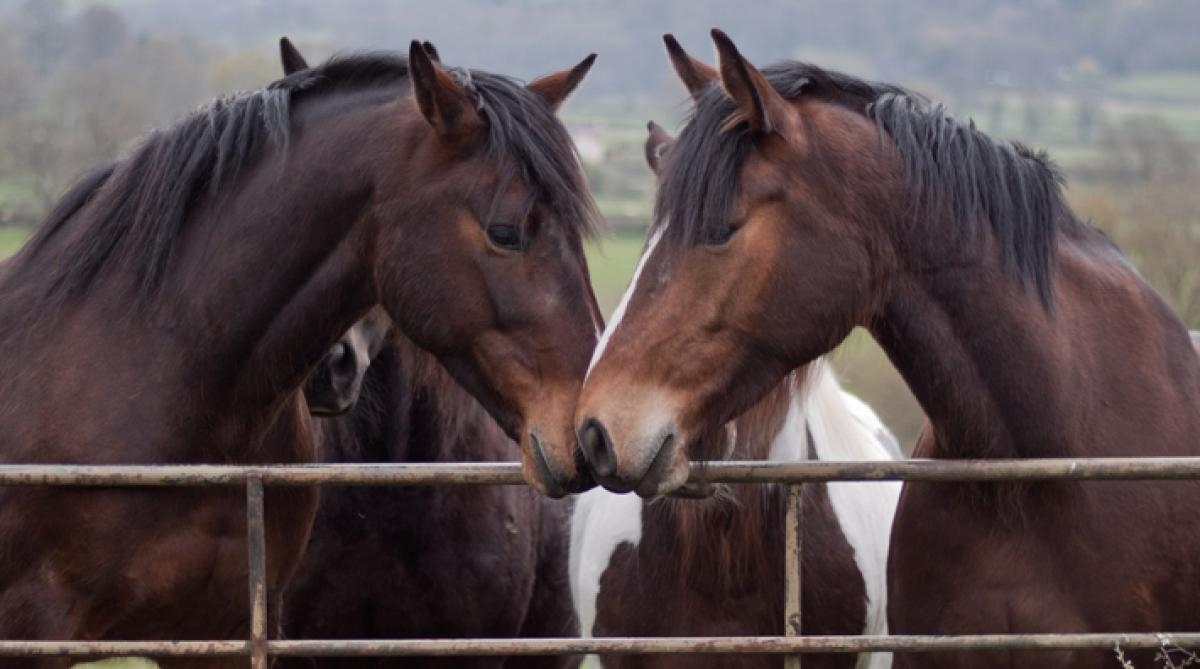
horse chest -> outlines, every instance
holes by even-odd
[[[588,565],[578,558],[572,566],[576,603],[585,632],[596,636],[771,635],[783,633],[784,554],[782,504],[775,505],[765,516],[742,516],[731,522],[764,529],[748,539],[742,535],[723,545],[720,524],[705,524],[700,531],[681,535],[673,512],[655,513],[653,508],[642,508],[640,500],[613,496],[601,491],[588,494],[613,502],[613,509],[585,509],[583,513],[598,513],[587,524],[602,529],[589,538],[573,537],[573,552],[593,551]],[[862,634],[867,621],[867,591],[852,548],[835,514],[825,486],[807,486],[804,517],[803,612],[806,634]],[[805,661],[815,667],[855,667],[856,656],[813,656]],[[740,658],[725,666],[778,666],[778,658]],[[656,667],[690,666],[671,658],[641,658]],[[605,658],[609,669],[629,666],[630,658]],[[638,528],[628,522],[634,505],[641,521]],[[593,525],[595,519],[613,513],[618,517]],[[681,555],[692,555],[690,563],[681,562]],[[783,489],[774,491],[782,503]],[[695,543],[691,551],[680,542]],[[591,602],[586,596],[594,588]]]

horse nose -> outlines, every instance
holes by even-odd
[[[588,418],[582,425],[580,433],[580,442],[583,453],[593,472],[599,479],[609,479],[615,474],[617,467],[617,459],[609,433],[602,423],[597,418]]]

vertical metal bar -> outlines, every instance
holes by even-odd
[[[248,568],[251,642],[252,646],[251,669],[268,669],[267,643],[267,610],[266,553],[264,503],[264,492],[262,476],[257,474],[250,474],[246,481],[248,549],[249,569]]]
[[[787,495],[785,544],[785,636],[792,637],[801,635],[802,542],[802,484],[789,484]],[[802,655],[795,655],[785,658],[785,669],[802,669]]]

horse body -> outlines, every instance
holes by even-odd
[[[566,584],[567,502],[549,500],[522,486],[436,486],[327,488],[323,495],[306,556],[284,599],[284,633],[291,638],[508,638],[520,636],[574,636],[576,631]],[[398,336],[384,346],[367,371],[358,405],[341,418],[316,421],[322,460],[332,462],[436,462],[513,460],[517,448],[475,401],[451,380],[434,359]],[[359,659],[347,658],[287,659],[280,666],[315,667],[408,666],[503,667],[564,667],[578,663],[576,658],[458,658],[440,661],[427,658]]]
[[[459,82],[414,43],[408,59],[392,55],[352,56],[292,75],[269,88],[221,101],[150,137],[131,156],[86,178],[68,194],[23,249],[0,269],[0,460],[6,463],[171,464],[311,463],[317,456],[301,385],[342,334],[377,303],[402,331],[436,355],[521,446],[533,484],[562,495],[578,473],[565,449],[571,406],[595,338],[597,317],[581,249],[593,212],[565,131],[552,114],[592,62],[526,86],[479,71]],[[0,496],[0,639],[237,638],[247,635],[245,492],[238,489],[7,489]],[[316,507],[316,490],[267,490],[267,576],[272,611],[305,546]],[[164,666],[230,666],[229,660],[162,660]],[[20,666],[61,668],[67,660],[43,657]]]
[[[933,421],[918,443],[915,457],[1086,457],[1198,455],[1200,373],[1186,328],[1104,238],[1085,230],[1059,239],[1051,313],[1000,294],[978,277],[954,277],[962,292],[944,289],[938,305],[908,301],[921,308],[898,314],[880,340],[887,349],[922,355],[896,361]],[[954,484],[907,483],[893,533],[891,574],[893,627],[904,633],[1058,632],[1198,629],[1200,622],[1188,600],[1200,585],[1188,538],[1200,536],[1200,517],[1189,511],[1200,492],[1200,483],[1157,482]],[[1078,666],[1117,665],[1113,654],[1112,653],[1011,654],[1012,662]],[[971,660],[965,655],[921,658],[921,666],[959,666]],[[943,328],[959,333],[950,347],[942,336],[927,337]],[[1134,662],[1151,664],[1153,653],[1127,653]],[[931,368],[918,374],[909,364]],[[941,385],[953,377],[953,391]]]
[[[720,70],[695,62],[668,36],[668,52],[697,103],[688,125],[665,154],[652,233],[663,241],[647,248],[625,318],[604,333],[609,347],[592,363],[576,412],[582,447],[605,487],[653,496],[680,486],[702,435],[757,400],[789,371],[832,349],[857,326],[869,330],[899,370],[931,421],[915,455],[945,458],[1063,457],[1200,455],[1200,365],[1183,324],[1103,235],[1075,217],[1063,199],[1057,171],[1047,157],[1018,144],[1001,144],[900,87],[869,82],[795,62],[757,70],[722,32],[713,31]],[[1200,630],[1200,612],[1188,601],[1200,583],[1193,556],[1200,547],[1197,482],[912,483],[904,487],[895,519],[888,567],[890,628],[900,634]],[[1114,652],[928,654],[897,656],[896,667],[1119,666]],[[1153,663],[1153,652],[1126,654],[1137,665]]]
[[[584,636],[747,636],[783,634],[784,609],[784,518],[786,514],[786,487],[735,486],[703,501],[662,499],[646,503],[639,498],[598,489],[581,494],[572,518],[571,565],[572,593]],[[885,574],[889,533],[900,484],[833,483],[803,486],[802,620],[805,634],[885,634],[887,596]],[[900,457],[893,438],[867,406],[843,391],[822,361],[809,372],[791,377],[735,423],[738,443],[733,453],[737,459],[804,460],[887,460]],[[603,659],[606,667],[757,667],[782,665],[782,658],[766,656],[719,657],[615,656]],[[805,664],[820,667],[889,667],[890,654],[861,655],[806,656]]]

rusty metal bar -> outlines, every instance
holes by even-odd
[[[252,652],[251,661],[252,669],[268,669],[266,556],[264,494],[263,479],[258,475],[251,475],[246,478],[247,519],[248,571],[251,636],[250,640]]]
[[[266,645],[271,656],[328,657],[569,655],[578,654],[769,654],[776,655],[824,653],[1110,650],[1119,645],[1123,650],[1152,649],[1167,647],[1200,648],[1200,633],[1130,633],[1126,634],[1030,634],[945,636],[929,635],[755,637],[633,637],[514,639],[297,640],[269,640]],[[253,652],[252,644],[244,640],[218,641],[0,641],[0,657],[29,656],[111,657],[124,656],[163,657],[250,656]]]
[[[227,657],[247,656],[252,652],[247,640],[196,641],[34,641],[0,640],[0,657],[21,657],[44,656],[73,657]]]
[[[1164,644],[1183,647],[1200,647],[1200,633],[1162,634],[1143,633],[1139,634],[1050,634],[946,636],[811,636],[789,637],[610,638],[414,640],[270,641],[272,655],[282,656],[438,656],[612,654],[785,654],[884,652],[933,652],[991,650],[1005,651],[1112,650],[1118,643],[1123,650],[1161,648]]]
[[[803,515],[803,484],[789,484],[787,491],[787,508],[785,524],[785,637],[796,637],[802,635],[802,567],[803,545],[802,529]],[[799,654],[785,658],[785,669],[802,669],[802,658]]]
[[[266,486],[299,486],[344,485],[348,486],[506,485],[524,485],[518,463],[406,464],[345,464],[258,466],[186,465],[0,465],[0,486],[209,486],[240,485],[251,475],[261,476]],[[693,481],[708,483],[796,483],[826,481],[881,481],[886,480],[931,481],[1063,480],[1200,480],[1200,457],[1171,457],[1167,458],[1121,458],[993,460],[913,460],[891,461],[716,462],[692,464]]]

